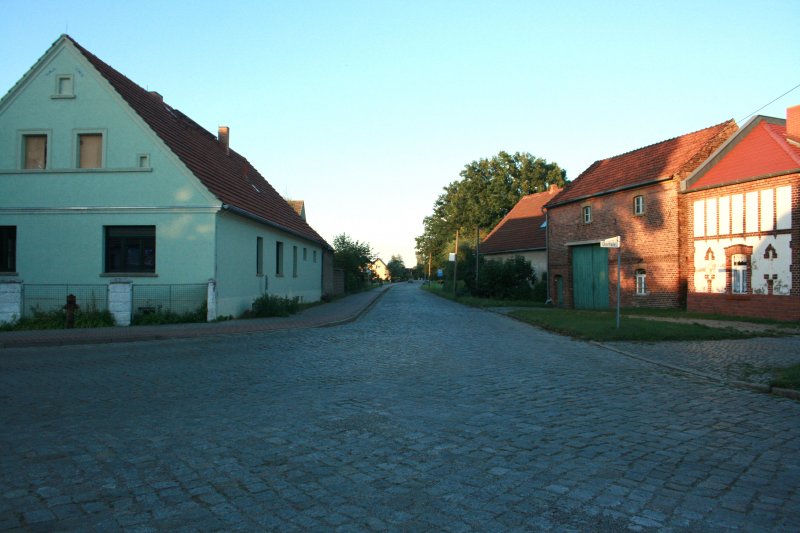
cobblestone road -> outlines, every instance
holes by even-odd
[[[393,287],[362,320],[340,327],[119,345],[0,350],[0,530],[153,531],[171,530],[389,531],[797,531],[800,527],[800,402],[696,380],[596,346],[551,335],[503,316],[456,305],[406,285]]]

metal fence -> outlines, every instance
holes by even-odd
[[[70,294],[76,295],[76,301],[81,310],[88,311],[93,310],[104,311],[108,309],[108,286],[100,284],[24,284],[22,294],[23,301],[22,310],[22,317],[31,317],[35,311],[47,312],[62,309],[66,303],[66,297]]]
[[[139,285],[134,284],[132,288],[132,311],[134,315],[165,312],[171,312],[180,314],[197,311],[202,306],[206,304],[208,285],[204,284]]]

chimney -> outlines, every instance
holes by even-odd
[[[787,108],[786,115],[786,125],[787,137],[794,142],[800,144],[800,104],[792,107]]]
[[[225,126],[219,126],[218,133],[218,142],[222,145],[224,149],[226,154],[229,154],[229,127]]]

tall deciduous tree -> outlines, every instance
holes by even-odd
[[[368,266],[374,259],[371,247],[368,243],[362,243],[349,237],[348,235],[343,233],[335,237],[333,242],[334,252],[334,267],[342,269],[345,275],[345,291],[352,291],[360,289],[369,279],[369,271]]]
[[[547,190],[551,185],[562,186],[566,183],[566,172],[557,165],[527,153],[516,152],[512,154],[502,151],[490,159],[482,159],[468,163],[460,173],[461,179],[448,184],[434,204],[433,213],[423,219],[423,234],[416,239],[418,253],[425,258],[432,257],[437,263],[453,241],[456,230],[460,230],[463,235],[472,235],[478,230],[489,231],[515,206],[522,196]]]
[[[406,269],[402,257],[399,255],[393,255],[391,259],[387,265],[392,281],[397,281],[402,280],[407,278]]]

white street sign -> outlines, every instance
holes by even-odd
[[[620,248],[621,241],[619,236],[614,237],[610,238],[600,241],[600,248]]]

